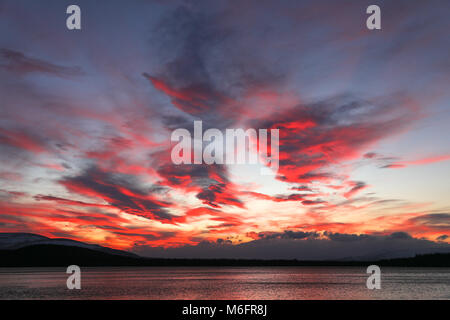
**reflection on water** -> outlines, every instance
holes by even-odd
[[[361,267],[122,267],[120,268],[82,268],[81,290],[67,290],[66,285],[67,275],[64,268],[0,268],[0,299],[287,299],[291,300],[302,299],[450,299],[450,268],[382,268],[381,290],[367,290],[366,281],[369,275],[365,273],[366,269]]]

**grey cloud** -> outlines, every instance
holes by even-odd
[[[245,243],[235,245],[219,243],[203,242],[196,245],[188,245],[176,248],[153,248],[145,246],[135,246],[134,251],[139,254],[152,257],[181,258],[226,258],[249,259],[288,259],[311,260],[346,259],[355,259],[366,260],[413,256],[417,254],[444,252],[450,252],[450,244],[446,243],[413,238],[405,233],[396,233],[389,235],[368,235],[364,236],[348,234],[329,234],[327,239],[308,236],[302,233],[293,233],[283,232],[271,237],[264,236],[260,239]]]
[[[448,213],[432,213],[434,214],[429,214],[423,215],[410,219],[412,221],[426,226],[432,228],[446,230],[450,230],[450,214]]]
[[[0,50],[0,68],[16,73],[21,74],[36,72],[51,74],[60,77],[65,77],[80,76],[85,73],[78,67],[69,67],[61,66],[47,62],[46,61],[29,57],[23,53],[18,51],[17,51],[4,48]]]
[[[259,238],[262,239],[297,239],[314,238],[318,236],[319,235],[315,232],[305,232],[301,231],[285,230],[284,232],[280,233],[277,232],[273,233],[266,233],[262,232],[258,234]]]
[[[135,176],[105,172],[96,167],[91,167],[76,176],[70,177],[66,177],[59,182],[70,189],[74,186],[78,193],[78,187],[82,188],[81,193],[87,196],[93,196],[90,192],[94,192],[100,198],[102,198],[114,206],[128,213],[137,215],[149,218],[153,217],[164,220],[171,220],[173,216],[169,214],[166,208],[170,206],[170,203],[163,201],[157,201],[145,196],[151,196],[149,190],[141,187]],[[122,192],[123,188],[132,191],[136,196]],[[83,190],[91,190],[86,193]]]

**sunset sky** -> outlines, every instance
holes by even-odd
[[[173,250],[175,256],[202,247],[230,250],[234,247],[274,243],[291,249],[306,243],[330,243],[347,239],[406,239],[417,244],[450,249],[450,74],[449,1],[84,1],[0,1],[0,232],[25,232],[77,240],[150,255]],[[259,165],[174,165],[171,161],[171,132],[178,128],[192,129],[194,120],[201,120],[206,128],[278,128],[280,133],[280,167],[276,176],[261,176]],[[66,6],[78,3],[82,13],[82,31],[66,29]],[[366,29],[366,6],[376,3],[381,7],[382,30]]]

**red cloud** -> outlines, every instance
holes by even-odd
[[[41,153],[46,151],[44,144],[37,139],[23,132],[19,132],[0,128],[0,143],[6,144],[14,147],[35,153]]]

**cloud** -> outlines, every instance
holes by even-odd
[[[227,205],[240,207],[244,207],[242,201],[236,197],[237,191],[235,185],[228,179],[228,168],[224,165],[210,165],[202,164],[180,165],[174,165],[168,157],[171,151],[167,151],[159,154],[162,156],[154,155],[157,160],[158,167],[157,172],[162,179],[159,183],[170,188],[180,189],[186,192],[196,192],[196,197],[204,203],[212,207],[219,208],[223,205]]]
[[[0,49],[0,68],[4,69],[17,74],[36,73],[45,73],[64,78],[84,75],[84,72],[78,67],[68,67],[56,65],[39,59],[31,58],[27,56],[21,52],[4,48]]]
[[[227,185],[223,183],[217,184],[212,184],[207,188],[205,188],[195,196],[199,199],[204,201],[202,202],[208,204],[214,207],[219,207],[219,209],[221,205],[230,205],[239,207],[244,208],[243,202],[234,196],[233,193],[227,190]]]
[[[313,239],[319,236],[319,234],[315,232],[306,232],[300,231],[286,230],[283,232],[261,232],[257,235],[259,239],[304,239],[308,238]]]
[[[170,222],[173,217],[167,210],[172,204],[163,200],[159,200],[147,191],[139,188],[139,184],[133,176],[112,173],[103,171],[96,167],[90,167],[77,176],[66,177],[58,181],[70,191],[87,197],[102,200],[119,209],[127,213],[161,221]]]
[[[450,155],[439,155],[441,156],[437,156],[427,157],[415,160],[407,161],[403,161],[390,163],[386,165],[382,166],[382,168],[403,168],[408,166],[419,165],[425,165],[450,160]]]
[[[302,186],[295,186],[290,189],[294,190],[301,191],[306,191],[313,192],[313,190],[309,187],[304,185]]]
[[[196,245],[189,245],[176,248],[151,248],[143,246],[137,246],[133,249],[136,253],[150,257],[181,258],[227,258],[250,259],[288,259],[311,260],[330,260],[353,259],[367,260],[413,256],[419,254],[442,252],[450,252],[450,244],[414,238],[405,233],[396,233],[388,235],[366,235],[327,233],[325,238],[318,238],[315,233],[292,232],[286,231],[282,233],[261,233],[257,240],[235,245],[209,242],[202,242]]]
[[[367,159],[372,159],[377,157],[378,155],[377,153],[373,152],[369,152],[363,155],[363,157]]]
[[[325,201],[319,200],[305,200],[309,197],[315,197],[319,194],[302,193],[280,194],[281,195],[272,196],[265,194],[256,192],[248,191],[241,191],[238,193],[242,196],[249,196],[256,199],[267,200],[278,202],[287,202],[296,201],[308,204],[312,204],[325,203]]]
[[[438,237],[437,238],[438,241],[443,241],[449,238],[449,236],[447,235],[442,235]]]
[[[411,145],[410,136],[392,146],[389,139],[410,129],[423,115],[423,104],[433,115],[446,100],[448,42],[443,41],[448,20],[444,10],[417,3],[406,7],[386,3],[389,13],[401,12],[402,23],[395,21],[397,14],[386,16],[383,22],[392,27],[380,37],[361,31],[359,22],[348,18],[356,11],[361,12],[359,2],[353,1],[345,8],[331,1],[324,10],[294,1],[252,1],[220,3],[208,1],[143,2],[112,2],[106,16],[98,6],[87,4],[87,10],[99,18],[89,24],[93,37],[86,41],[73,41],[62,28],[53,28],[51,23],[34,28],[43,19],[51,22],[59,8],[53,4],[38,5],[32,10],[16,1],[5,0],[1,5],[2,20],[6,25],[0,51],[0,95],[2,99],[0,133],[0,181],[8,186],[8,192],[1,192],[0,206],[2,227],[14,231],[69,233],[76,237],[126,248],[135,243],[141,246],[176,246],[209,240],[222,245],[255,239],[255,246],[264,241],[295,246],[300,241],[326,244],[361,243],[369,240],[358,233],[405,231],[417,237],[435,239],[448,232],[446,216],[426,216],[430,211],[417,212],[418,205],[404,202],[387,205],[388,199],[376,199],[364,192],[374,176],[369,172],[365,181],[355,181],[353,163],[374,163],[378,166],[401,167],[447,160],[443,147],[426,128],[422,141],[433,138],[433,156],[405,162],[399,155],[385,157],[376,148],[383,141],[383,150],[405,150],[403,143]],[[205,128],[280,128],[280,168],[277,181],[247,182],[234,175],[234,167],[198,165],[174,166],[170,158],[170,132],[178,127],[192,131],[193,120],[202,120]],[[123,27],[112,33],[105,27],[111,19],[123,21]],[[395,234],[386,241],[413,241],[402,234]],[[417,26],[417,12],[421,13],[420,32],[409,32]],[[321,238],[326,230],[343,234],[328,234],[333,240]],[[359,42],[371,36],[363,51]],[[325,12],[334,12],[330,19],[323,19]],[[273,239],[259,239],[259,233],[265,234]],[[291,231],[292,226],[305,228]],[[383,188],[382,182],[373,190]]]
[[[278,179],[285,182],[308,185],[315,181],[328,182],[334,179],[346,179],[333,170],[333,166],[343,161],[357,159],[372,145],[403,130],[419,117],[417,112],[413,114],[410,104],[400,96],[379,97],[377,103],[348,94],[341,94],[311,102],[304,102],[294,95],[288,102],[276,107],[284,93],[283,86],[288,79],[292,69],[283,73],[279,62],[268,63],[275,56],[256,53],[249,55],[241,54],[248,49],[249,39],[241,36],[240,27],[249,21],[240,16],[231,23],[226,17],[237,8],[181,5],[165,14],[157,24],[153,41],[156,45],[155,54],[163,61],[157,71],[142,73],[155,89],[170,99],[172,105],[184,113],[165,117],[167,129],[182,127],[191,130],[192,116],[203,121],[207,127],[220,128],[237,125],[257,128],[280,128],[280,166]],[[211,181],[206,186],[199,183],[198,174],[206,175],[205,169],[182,169],[171,166],[168,159],[158,158],[160,168],[157,172],[171,185],[189,191],[199,185],[198,198],[208,205],[219,208],[222,204],[243,207],[239,199],[231,194],[237,193],[228,182],[222,183]],[[327,203],[322,199],[305,199],[295,194],[291,196],[266,198],[275,201],[285,201],[304,200],[303,205],[315,205]],[[363,182],[356,182],[343,196],[350,198],[368,186]],[[266,99],[271,107],[261,110]],[[228,174],[226,170],[221,170],[225,179]]]
[[[4,145],[8,145],[9,146],[14,147],[20,150],[25,150],[34,153],[41,153],[46,151],[46,147],[44,143],[34,136],[25,132],[26,131],[10,130],[0,128],[0,143]]]
[[[432,214],[427,214],[418,216],[410,219],[411,222],[419,224],[430,228],[442,230],[450,230],[450,214],[448,213],[434,213]]]
[[[37,201],[50,201],[65,205],[70,205],[84,207],[110,207],[112,206],[102,204],[94,203],[89,203],[81,201],[76,201],[68,199],[57,197],[46,195],[37,195],[33,198]]]
[[[344,192],[344,196],[347,198],[350,198],[354,196],[355,194],[368,187],[366,183],[361,181],[356,181],[358,182],[351,181],[350,183],[351,189],[345,193]]]
[[[0,178],[1,180],[14,181],[20,181],[24,178],[23,177],[21,174],[13,172],[0,172]]]
[[[310,104],[300,104],[280,113],[273,115],[270,120],[262,120],[255,124],[257,128],[280,128],[280,157],[279,180],[302,184],[317,181],[327,182],[334,178],[340,178],[338,174],[329,171],[330,167],[340,162],[359,158],[367,148],[384,138],[395,134],[412,123],[415,119],[406,103],[397,97],[388,98],[384,104],[374,104],[348,95],[344,95]],[[347,198],[364,188],[363,181],[355,185],[353,191],[347,192]],[[391,106],[396,105],[395,112]]]

